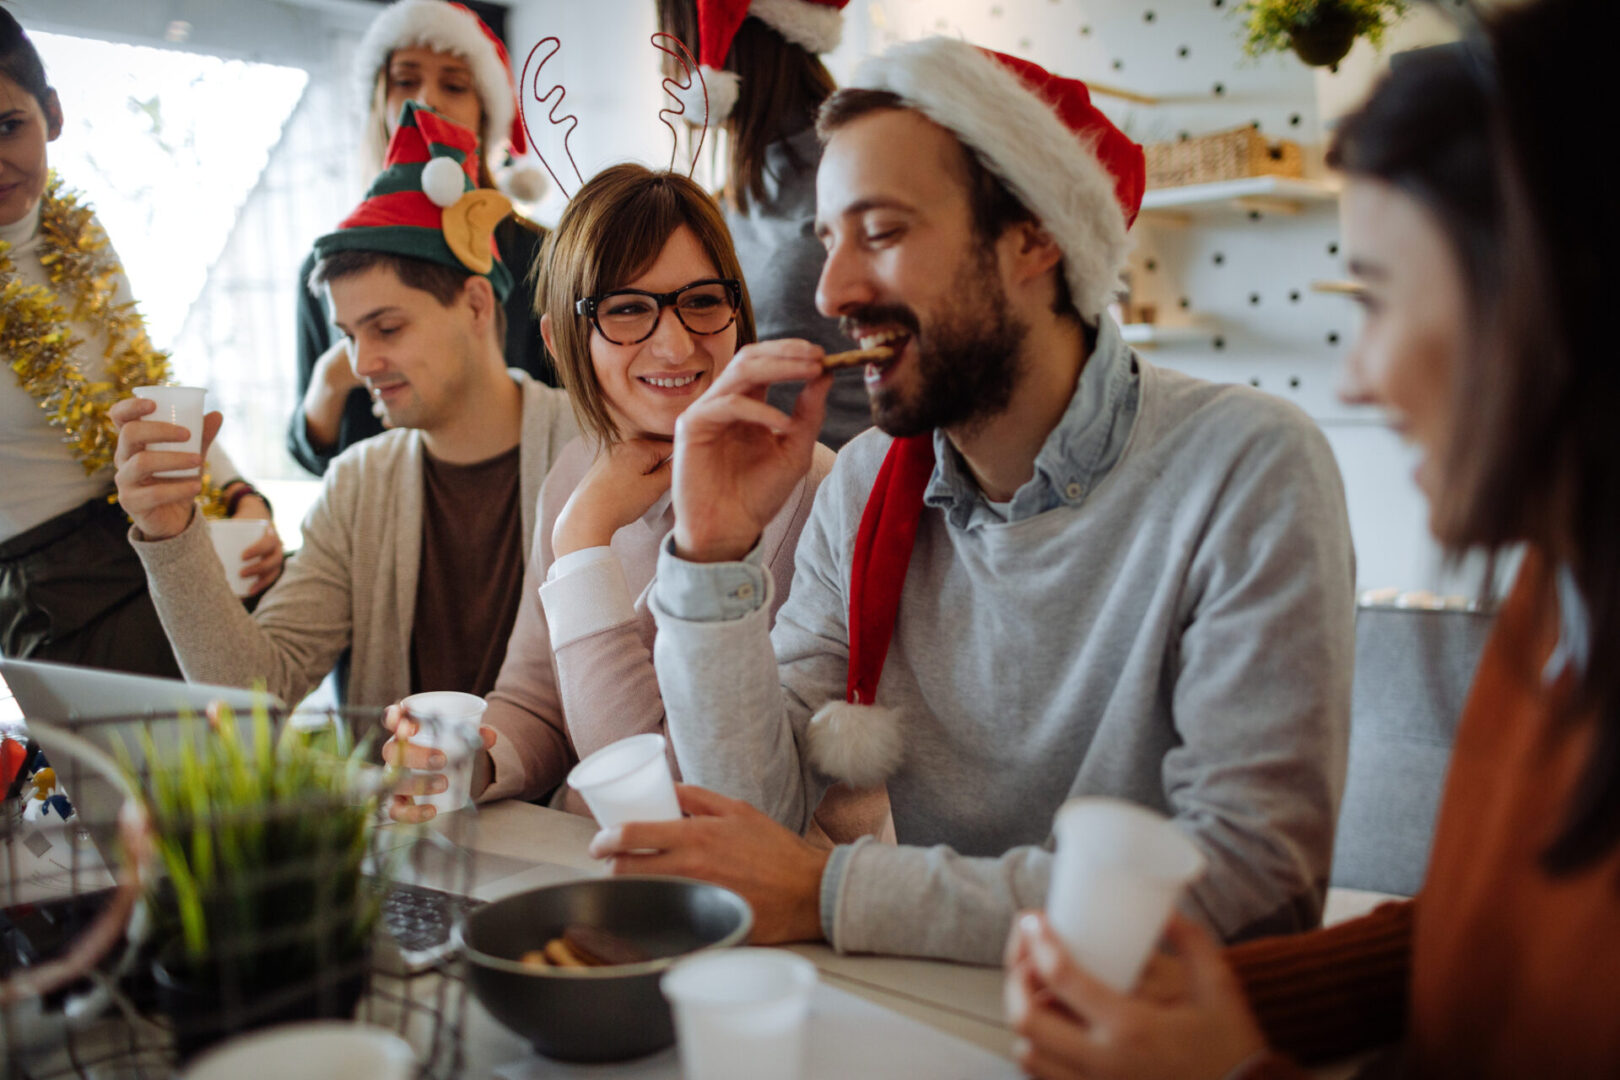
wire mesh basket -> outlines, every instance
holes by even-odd
[[[476,815],[470,810],[444,815],[424,827],[389,823],[385,807],[398,774],[383,764],[380,710],[293,711],[260,707],[238,714],[217,705],[204,717],[183,713],[66,721],[27,719],[29,766],[0,809],[0,1038],[5,1078],[168,1077],[199,1052],[231,1036],[282,1022],[321,1018],[355,1019],[391,1029],[412,1045],[423,1080],[459,1076],[466,993],[448,953],[449,928],[472,884]],[[397,894],[412,888],[417,916],[438,910],[446,946],[438,952],[415,950],[405,965],[390,920]],[[444,732],[442,745],[476,751],[474,732]]]

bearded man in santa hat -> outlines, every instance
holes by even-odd
[[[1050,874],[1052,817],[1067,798],[1122,797],[1170,815],[1204,853],[1209,871],[1191,890],[1189,906],[1225,940],[1308,928],[1320,920],[1345,765],[1353,646],[1353,559],[1341,480],[1324,436],[1299,409],[1246,387],[1212,384],[1151,366],[1127,348],[1105,308],[1117,289],[1143,187],[1142,152],[1091,105],[1085,85],[955,40],[933,39],[901,46],[868,65],[821,110],[816,230],[828,253],[816,301],[863,345],[882,349],[864,371],[876,429],[849,443],[822,488],[800,543],[793,591],[768,632],[769,577],[760,566],[756,540],[808,463],[829,383],[819,346],[790,340],[748,346],[677,426],[673,490],[678,524],[658,566],[656,664],[684,786],[685,820],[605,829],[591,847],[620,873],[670,873],[722,882],[750,899],[760,942],[825,939],[838,949],[998,962],[1015,911],[1043,904]],[[824,789],[835,781],[887,789],[897,845],[868,838],[827,851],[799,839]],[[762,401],[770,385],[809,381],[791,416]]]

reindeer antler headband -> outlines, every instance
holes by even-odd
[[[570,199],[584,183],[584,179],[568,141],[580,122],[576,114],[563,112],[567,92],[566,85],[545,73],[546,65],[561,51],[562,43],[556,36],[546,36],[536,43],[525,59],[518,96],[520,119],[529,143],[560,190]],[[665,32],[651,34],[650,42],[657,51],[673,59],[680,69],[679,76],[666,76],[661,79],[661,88],[675,104],[660,107],[657,118],[670,130],[672,141],[669,169],[673,172],[679,148],[679,136],[671,118],[686,116],[686,100],[697,100],[690,92],[695,85],[702,91],[704,114],[688,168],[688,177],[693,171],[706,135],[709,117],[707,88],[697,61],[679,39]],[[576,185],[572,190],[564,184],[527,118],[531,104],[545,106],[544,117],[548,127],[562,129],[561,152],[576,179]]]

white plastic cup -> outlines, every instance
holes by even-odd
[[[775,949],[745,948],[716,951],[679,962],[661,977],[661,990],[672,1006],[684,1080],[801,1080],[806,1070],[806,1038],[811,999],[817,980],[815,965],[799,955]]]
[[[1068,801],[1057,813],[1054,825],[1057,844],[1046,908],[1049,921],[1081,966],[1121,994],[1132,990],[1162,933],[1174,904],[1185,886],[1202,874],[1207,861],[1190,839],[1165,817],[1133,803],[1107,798],[1081,798]]]
[[[478,729],[488,703],[477,695],[453,691],[434,691],[415,694],[405,698],[401,703],[417,723],[419,731],[408,740],[413,745],[438,749],[445,754],[446,766],[442,772],[448,782],[445,790],[436,794],[415,796],[416,804],[434,806],[438,814],[447,814],[461,809],[471,802],[471,786],[474,758],[482,744]],[[411,770],[417,776],[435,776],[435,770]]]
[[[609,828],[632,822],[679,820],[682,816],[673,781],[665,759],[666,740],[661,734],[645,733],[622,739],[591,754],[572,769],[568,778],[569,785],[579,792],[601,827]]]
[[[246,565],[245,551],[264,537],[271,523],[268,519],[232,518],[207,521],[211,541],[225,571],[227,581],[236,597],[246,597],[251,589],[255,579],[241,576],[241,571]]]
[[[203,429],[205,389],[200,387],[168,386],[148,386],[133,388],[133,394],[137,397],[157,402],[157,409],[144,419],[178,425],[188,430],[189,436],[184,442],[157,442],[150,444],[149,449],[200,454]],[[159,478],[184,478],[200,476],[200,466],[191,468],[162,471],[153,474]]]
[[[311,1021],[285,1024],[234,1038],[201,1056],[181,1074],[183,1080],[285,1080],[294,1074],[302,1080],[409,1080],[418,1074],[412,1046],[397,1034],[369,1024],[340,1021]]]

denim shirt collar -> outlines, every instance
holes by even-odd
[[[1004,521],[1017,522],[1061,506],[1080,506],[1096,485],[1118,461],[1130,434],[1139,405],[1140,378],[1136,360],[1111,318],[1105,315],[1100,318],[1095,344],[1064,415],[1046,439],[1035,460],[1033,476],[1013,496]],[[964,530],[1004,520],[986,505],[984,497],[944,432],[936,429],[934,436],[936,466],[923,497],[927,506],[945,511],[949,525]]]

